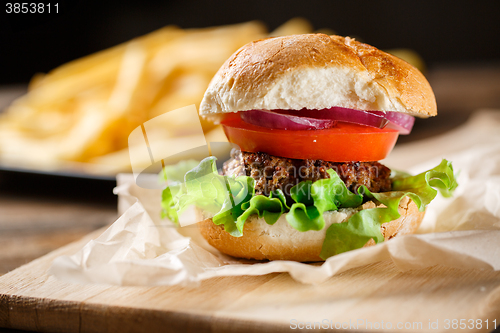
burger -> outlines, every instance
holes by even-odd
[[[379,162],[389,154],[400,134],[410,134],[415,117],[426,118],[437,114],[436,100],[429,83],[417,69],[399,58],[348,37],[319,34],[305,34],[257,40],[242,47],[225,62],[210,83],[200,106],[200,115],[221,124],[229,141],[237,146],[219,171],[213,157],[208,157],[186,174],[183,183],[167,188],[163,194],[164,215],[175,221],[188,206],[195,205],[199,214],[199,230],[208,243],[222,252],[235,257],[262,260],[320,261],[337,254],[382,242],[397,236],[414,233],[423,219],[426,207],[439,191],[446,196],[450,196],[457,185],[451,163],[445,160],[432,169],[415,176],[393,171]]]

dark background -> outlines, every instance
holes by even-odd
[[[416,50],[424,59],[429,67],[443,63],[500,62],[500,1],[340,1],[290,0],[286,1],[254,0],[245,2],[232,0],[204,1],[170,1],[166,0],[136,1],[58,0],[59,14],[6,14],[4,3],[0,12],[0,84],[25,83],[37,72],[46,72],[66,62],[139,36],[169,24],[174,24],[183,28],[200,27],[237,23],[255,19],[263,21],[271,30],[293,17],[301,16],[311,21],[315,28],[331,28],[339,34],[360,37],[366,42],[383,49],[404,47]]]

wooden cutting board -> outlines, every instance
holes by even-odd
[[[191,332],[281,332],[302,327],[343,328],[347,331],[387,331],[428,332],[475,331],[490,332],[494,330],[494,321],[500,325],[500,272],[477,270],[463,270],[440,267],[404,272],[398,271],[391,262],[383,262],[353,269],[337,275],[320,285],[304,285],[296,282],[287,274],[272,274],[264,276],[215,278],[202,282],[199,286],[143,287],[126,287],[72,284],[59,281],[45,273],[54,258],[61,255],[74,253],[88,241],[103,231],[98,231],[77,242],[68,245],[0,277],[0,326],[19,329],[62,332],[133,332],[138,331]]]

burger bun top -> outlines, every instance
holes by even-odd
[[[424,118],[437,115],[436,101],[432,90],[428,82],[420,71],[403,60],[369,45],[357,41],[348,37],[332,36],[318,33],[269,38],[255,41],[243,46],[226,61],[211,81],[200,106],[200,115],[211,116],[225,113],[258,109],[266,110],[281,109],[293,110],[330,108],[334,106],[362,110],[396,111]]]

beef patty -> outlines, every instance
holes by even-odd
[[[231,153],[231,159],[224,163],[223,169],[224,175],[232,175],[239,176],[244,175],[249,176],[255,179],[255,186],[256,194],[263,194],[268,195],[273,191],[281,189],[287,197],[290,197],[290,189],[295,185],[304,180],[309,180],[313,181],[330,178],[326,170],[333,169],[337,173],[350,191],[355,192],[359,186],[364,185],[372,192],[383,192],[391,190],[390,169],[378,162],[329,162],[321,160],[304,159],[306,160],[284,158],[270,155],[266,153],[251,153],[233,149]]]

